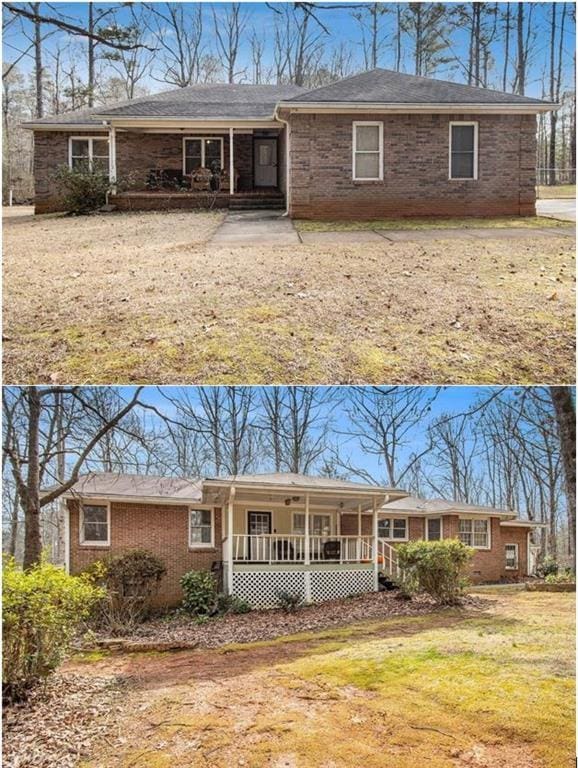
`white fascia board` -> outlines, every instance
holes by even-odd
[[[443,104],[420,104],[336,102],[291,102],[281,102],[277,107],[297,113],[352,113],[363,112],[396,113],[429,113],[452,114],[459,113],[478,114],[502,114],[506,113],[521,114],[533,114],[558,110],[561,105],[552,103],[538,104],[471,104],[465,103]]]
[[[156,497],[132,496],[117,494],[111,494],[101,493],[97,494],[85,493],[73,493],[70,492],[63,494],[63,498],[80,501],[91,501],[99,500],[112,501],[122,503],[136,503],[166,505],[188,506],[195,505],[202,505],[202,500],[198,498]]]
[[[354,497],[359,495],[378,496],[397,494],[403,495],[405,492],[397,490],[380,487],[361,489],[353,489],[311,486],[303,486],[249,483],[238,480],[203,480],[203,488],[214,488],[234,486],[239,490],[241,489],[267,492],[272,493],[276,492],[297,494],[302,493],[332,495],[345,495]]]
[[[107,132],[109,127],[101,123],[87,124],[71,124],[55,123],[51,124],[31,123],[23,123],[19,126],[25,130],[44,131],[54,131],[75,132],[84,131],[89,132],[100,131]]]
[[[207,119],[197,119],[189,117],[151,117],[141,116],[135,117],[108,115],[98,115],[103,120],[112,123],[116,127],[175,127],[192,128],[196,127],[211,128],[279,128],[283,126],[274,117],[262,119],[256,118],[243,119],[235,118]]]
[[[539,523],[531,521],[513,520],[507,520],[499,522],[501,526],[512,527],[517,527],[546,528],[547,524],[543,523]]]

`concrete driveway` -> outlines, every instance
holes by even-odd
[[[276,210],[258,210],[260,211],[229,212],[221,225],[212,236],[210,242],[219,245],[226,245],[249,246],[274,244],[279,245],[291,245],[300,243],[300,238],[291,220],[280,211]]]
[[[538,216],[542,216],[571,221],[576,221],[576,199],[544,199],[536,201],[536,208]]]

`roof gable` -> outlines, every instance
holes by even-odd
[[[376,68],[297,95],[287,100],[287,103],[340,103],[403,104],[441,104],[445,105],[460,104],[483,105],[545,105],[543,100],[453,82],[417,76],[380,68]]]

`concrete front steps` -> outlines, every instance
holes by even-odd
[[[285,198],[282,192],[268,192],[261,194],[256,194],[253,192],[249,194],[237,193],[230,198],[229,209],[231,212],[240,211],[263,210],[285,210]]]

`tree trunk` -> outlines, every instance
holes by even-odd
[[[401,23],[402,11],[400,3],[397,3],[396,11],[397,15],[397,22],[396,45],[396,54],[395,71],[398,72],[400,71],[401,63]]]
[[[502,87],[502,91],[507,91],[508,84],[507,80],[510,40],[510,30],[511,14],[510,3],[506,3],[506,12],[504,40],[504,63]]]
[[[39,445],[41,402],[38,390],[34,387],[27,387],[27,394],[29,417],[28,442],[27,450],[28,454],[28,468],[27,489],[24,507],[25,513],[25,533],[23,567],[27,569],[40,562],[42,547],[40,524]]]
[[[517,20],[517,67],[516,78],[517,82],[516,93],[520,95],[525,95],[526,63],[526,53],[524,39],[524,3],[518,3]]]
[[[557,113],[554,111],[550,113],[550,121],[548,163],[548,183],[555,186],[556,180],[556,145]],[[550,101],[554,103],[556,94],[555,79],[555,60],[556,38],[556,22],[557,2],[551,3],[551,23],[550,46]]]
[[[567,386],[554,386],[549,389],[555,411],[559,434],[561,455],[564,472],[566,490],[569,534],[571,544],[574,570],[576,570],[576,413],[571,388]]]
[[[10,556],[15,558],[18,535],[19,519],[20,495],[17,488],[16,488],[14,493],[13,506],[10,524],[10,532],[8,550]]]
[[[35,74],[36,118],[42,118],[44,114],[43,81],[42,46],[41,33],[41,23],[38,21],[34,21],[34,45],[35,67]],[[40,12],[40,3],[34,3],[33,7],[34,13],[38,15]]]
[[[88,107],[93,107],[94,103],[95,73],[95,42],[93,38],[89,36],[88,43]],[[88,28],[90,35],[94,34],[94,19],[93,2],[88,2]]]

